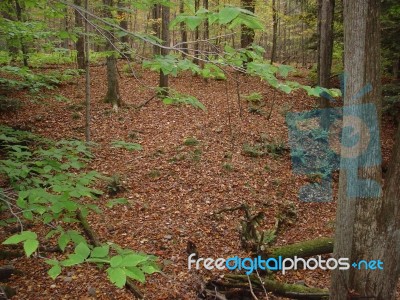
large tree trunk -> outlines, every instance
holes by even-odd
[[[359,270],[352,267],[348,270],[343,271],[335,270],[332,274],[331,299],[336,300],[351,299],[351,296],[366,297],[371,299],[386,300],[394,299],[394,291],[399,271],[399,238],[400,234],[399,227],[399,159],[398,147],[395,151],[395,158],[384,196],[378,191],[381,180],[380,152],[380,142],[373,146],[371,141],[380,133],[374,131],[373,127],[380,127],[379,123],[381,112],[380,43],[380,28],[379,24],[380,6],[380,0],[344,0],[345,51],[345,72],[347,79],[344,100],[345,107],[358,108],[352,110],[354,116],[357,111],[367,126],[366,129],[354,122],[355,118],[348,117],[343,119],[343,128],[354,128],[353,133],[358,135],[358,144],[347,148],[342,145],[341,154],[341,167],[339,183],[339,192],[334,253],[335,258],[348,257],[351,263],[361,260],[381,260],[384,264],[384,270]],[[374,114],[366,110],[367,103],[374,105],[377,111],[377,117],[374,121]],[[369,84],[374,88],[368,93],[358,93],[360,89]],[[363,142],[369,142],[370,148],[363,148]],[[362,156],[363,152],[371,155]]]
[[[114,53],[107,56],[107,82],[108,86],[107,93],[104,99],[105,103],[111,103],[115,111],[122,103],[119,91],[118,75],[117,68],[117,59]],[[103,0],[103,4],[105,5],[104,11],[107,18],[112,18],[112,15],[110,9],[113,5],[113,0]],[[112,45],[115,41],[112,33],[107,33],[108,40],[106,46],[106,51],[113,51],[114,49],[113,45]]]
[[[161,33],[164,47],[165,46],[169,46],[169,29],[168,27],[169,23],[170,11],[169,7],[163,5],[161,9],[162,13],[162,29]],[[159,86],[161,89],[161,93],[159,94],[164,97],[168,95],[168,75],[164,74],[161,70],[160,73],[160,77]],[[166,56],[164,55],[168,55],[168,49],[162,48],[161,49],[161,55]]]
[[[84,41],[84,37],[82,33],[79,35],[75,45],[76,46],[77,54],[77,61],[78,69],[85,69],[85,58]],[[82,15],[77,11],[79,10],[75,10],[75,27],[80,29],[83,30],[83,20]],[[82,0],[74,0],[74,4],[81,7],[82,5]]]

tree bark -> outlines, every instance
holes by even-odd
[[[25,67],[28,67],[28,51],[25,42],[22,37],[20,39],[21,49],[23,57],[23,63]],[[19,1],[20,0],[15,0],[16,10],[17,21],[23,22],[22,11],[22,7]]]
[[[206,42],[209,38],[209,24],[208,17],[204,22],[204,39]],[[204,51],[206,52],[205,56],[207,60],[209,56],[208,53],[210,49],[209,45],[205,42],[205,46],[203,50]],[[204,9],[208,10],[209,8],[209,0],[203,0],[203,5]]]
[[[183,45],[182,52],[183,50],[183,56],[185,57],[188,53],[188,46],[187,42],[188,40],[186,28],[185,24],[182,22],[181,21],[180,25],[181,41]],[[184,13],[184,0],[181,0],[180,2],[179,13],[182,14]]]
[[[85,69],[85,56],[84,43],[84,39],[83,32],[81,32],[79,35],[75,45],[77,52],[77,61],[78,69]],[[75,26],[76,28],[80,28],[80,30],[83,31],[83,18],[82,17],[78,10],[75,10]],[[82,5],[82,0],[74,0],[74,4],[81,7]]]
[[[276,3],[276,0],[272,0],[273,21],[273,34],[272,41],[271,60],[271,64],[273,64],[276,60],[276,56],[277,40],[278,22],[278,11]]]
[[[169,29],[168,27],[169,23],[170,11],[169,7],[165,6],[161,6],[162,20],[162,29],[161,33],[164,47],[165,46],[169,46]],[[160,95],[160,96],[165,97],[168,95],[168,75],[164,74],[162,70],[160,70],[160,75],[159,86],[161,90]],[[161,55],[165,56],[168,55],[168,49],[162,48],[161,49]]]
[[[241,48],[246,48],[254,42],[255,31],[252,29],[243,24],[241,26]],[[241,0],[241,7],[253,13],[255,12],[255,1],[253,0]]]
[[[331,300],[337,300],[350,299],[354,296],[382,300],[394,299],[395,295],[394,289],[398,279],[399,271],[399,233],[399,166],[398,141],[396,146],[394,159],[384,195],[377,193],[365,196],[365,190],[377,191],[373,183],[381,184],[381,167],[369,158],[366,162],[362,162],[361,156],[363,143],[359,142],[355,147],[347,148],[342,145],[341,156],[341,166],[339,182],[339,195],[336,222],[336,231],[334,253],[335,258],[348,257],[351,263],[363,259],[367,260],[378,259],[384,263],[384,270],[359,270],[351,267],[347,270],[336,270],[332,271],[331,294]],[[344,0],[345,72],[347,80],[345,85],[344,106],[352,106],[369,103],[376,106],[378,127],[381,114],[380,42],[380,0]],[[351,117],[343,120],[343,128],[351,127],[357,132],[359,141],[369,141],[369,128],[365,129],[351,121]],[[366,124],[373,125],[373,116],[361,111]],[[343,169],[345,157],[353,157],[352,168]],[[380,148],[380,144],[368,150],[372,157],[376,156]],[[369,83],[374,88],[368,93],[357,93]],[[361,179],[371,179],[361,185],[356,182]],[[349,195],[349,187],[354,195]]]
[[[108,87],[106,95],[104,99],[104,102],[113,104],[112,105],[116,111],[120,105],[121,107],[122,102],[119,91],[118,75],[117,68],[117,60],[115,54],[108,54],[106,61],[107,71],[107,81]],[[113,5],[113,0],[103,0],[105,17],[112,18],[111,10],[110,9]],[[108,39],[106,43],[106,51],[114,51],[113,43],[116,43],[112,33],[106,33]]]
[[[199,46],[200,46],[198,41],[200,36],[199,33],[199,26],[197,26],[195,30],[195,35],[194,52],[194,56],[193,63],[198,64],[199,64],[199,58],[198,60],[199,54]],[[199,9],[200,7],[200,0],[194,0],[195,4],[195,9],[196,13]]]
[[[153,33],[157,38],[161,38],[160,22],[161,14],[161,5],[159,4],[154,4],[152,8],[152,17],[153,21],[152,26]],[[153,55],[160,55],[160,49],[158,46],[154,45],[153,48]]]
[[[319,56],[317,71],[318,69],[318,81],[317,83],[319,86],[329,88],[332,62],[333,46],[333,24],[334,10],[335,0],[322,0],[319,15],[320,20],[318,22],[320,27],[318,31],[319,33],[319,44],[318,48],[319,52],[318,58]],[[329,100],[324,97],[320,97],[320,107],[325,108],[329,107]]]

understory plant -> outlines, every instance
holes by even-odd
[[[144,282],[146,274],[151,274],[159,271],[156,261],[157,257],[143,253],[138,253],[129,249],[124,249],[113,243],[91,245],[80,232],[74,229],[70,224],[79,222],[77,215],[86,218],[90,211],[101,213],[100,207],[91,203],[91,199],[95,199],[104,192],[93,187],[95,181],[105,177],[95,171],[85,171],[86,164],[92,156],[90,150],[83,142],[62,140],[57,142],[23,131],[15,130],[9,127],[0,126],[0,148],[2,159],[0,163],[0,172],[7,177],[11,189],[0,189],[0,210],[8,212],[11,218],[1,221],[0,226],[6,226],[16,222],[19,226],[20,232],[9,237],[3,241],[3,245],[22,244],[25,254],[29,257],[38,250],[40,244],[49,239],[56,240],[60,250],[67,254],[66,259],[60,261],[56,259],[46,259],[46,263],[52,266],[47,273],[54,279],[61,273],[63,268],[86,263],[91,263],[106,267],[106,271],[111,282],[120,288],[125,285],[127,278]],[[24,228],[26,222],[43,223],[48,230],[46,235]],[[125,199],[120,198],[111,200],[108,206],[126,203]]]

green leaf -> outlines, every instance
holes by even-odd
[[[30,239],[32,240],[36,240],[37,238],[37,234],[33,232],[29,231],[23,231],[19,234],[17,234],[12,236],[5,240],[2,244],[16,244],[23,241]]]
[[[122,261],[121,266],[128,267],[133,267],[138,265],[138,264],[148,260],[148,256],[144,255],[136,254],[132,254],[125,256]]]
[[[121,268],[114,268],[110,267],[112,268],[107,269],[108,276],[111,282],[115,284],[117,287],[121,288],[125,285],[126,281],[126,275],[123,269]]]
[[[54,265],[50,270],[49,268],[48,274],[53,280],[56,279],[61,272],[62,270],[60,265]]]
[[[110,261],[111,268],[112,267],[119,267],[123,261],[123,260],[122,256],[118,255],[113,257],[112,257]]]
[[[34,239],[28,239],[26,240],[25,241],[23,245],[24,249],[24,250],[28,258],[33,252],[35,252],[39,245],[39,244],[38,240]]]
[[[46,263],[53,266],[58,265],[59,265],[59,261],[55,259],[46,259],[45,262]]]
[[[70,237],[73,242],[77,245],[81,243],[86,243],[86,239],[78,232],[74,230],[70,230],[66,232]]]
[[[85,259],[89,256],[90,252],[91,252],[86,243],[81,243],[75,248],[75,252],[78,256],[79,255],[84,259]]]
[[[26,238],[25,238],[19,234],[15,234],[17,235],[14,235],[5,240],[2,244],[8,245],[11,244],[16,244],[21,242],[22,241],[26,240]]]
[[[23,214],[24,218],[25,218],[29,220],[33,220],[33,215],[32,211],[28,210],[24,211],[23,210]]]
[[[194,30],[202,23],[203,19],[202,17],[196,16],[188,16],[185,18],[185,22],[190,30]]]
[[[71,240],[70,236],[68,234],[64,233],[62,233],[59,238],[58,240],[58,244],[61,250],[64,251],[67,245]]]
[[[218,14],[219,18],[219,23],[222,24],[227,24],[240,15],[240,11],[238,8],[234,7],[225,7],[221,10],[220,10]]]
[[[157,268],[151,265],[145,265],[141,267],[142,271],[148,274],[152,274],[158,272],[159,272],[161,271]]]
[[[127,276],[133,279],[143,283],[144,281],[145,283],[145,276],[144,274],[139,268],[135,267],[126,267],[125,270],[126,277]]]
[[[79,264],[85,261],[83,257],[77,254],[70,254],[67,259],[59,263],[63,266],[71,266]]]
[[[107,256],[109,252],[109,245],[103,245],[105,246],[96,247],[92,250],[91,255],[91,257],[96,258],[103,258]]]

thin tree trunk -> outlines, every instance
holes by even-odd
[[[88,0],[85,0],[85,23],[84,30],[85,34],[84,43],[84,54],[85,80],[85,104],[86,108],[85,119],[85,135],[86,143],[90,143],[90,91],[90,59],[89,61],[90,55],[88,30],[88,13],[87,15],[88,7]],[[82,23],[82,17],[81,20]]]
[[[118,75],[117,68],[117,61],[116,57],[113,52],[112,54],[108,55],[106,60],[107,70],[107,80],[108,86],[107,93],[104,99],[104,102],[112,104],[114,110],[117,110],[119,106],[121,106],[122,102],[119,91]],[[105,17],[112,18],[112,15],[110,9],[113,5],[113,0],[103,0]],[[106,43],[106,51],[113,51],[114,49],[113,45],[111,44],[115,42],[113,35],[111,33],[107,33],[108,39]]]
[[[277,42],[277,38],[278,32],[277,34],[278,28],[278,13],[277,9],[276,0],[272,0],[273,21],[273,32],[272,41],[271,60],[271,64],[273,64],[276,60],[276,54]]]
[[[199,37],[199,26],[195,28],[195,33],[194,40],[195,38],[194,49],[194,56],[193,63],[198,64],[199,64],[199,58],[198,60],[199,54],[199,41],[198,43]],[[199,10],[200,6],[200,0],[195,0],[195,10],[196,12]]]
[[[152,17],[153,21],[152,26],[154,36],[158,37],[156,38],[161,38],[160,22],[161,14],[161,8],[160,4],[154,4],[152,8]],[[160,53],[160,49],[158,46],[154,45],[153,48],[153,55],[159,55]]]
[[[169,46],[169,29],[168,27],[169,23],[170,11],[169,7],[165,6],[161,6],[162,16],[162,29],[161,33],[163,42],[163,45],[168,46]],[[160,96],[164,97],[168,95],[168,75],[164,74],[161,70],[160,72],[160,77],[159,86],[161,89]],[[168,49],[162,48],[161,49],[161,55],[166,56],[164,55],[168,55]]]
[[[25,67],[28,67],[28,53],[26,44],[22,37],[20,39],[21,49],[23,57],[23,63]],[[22,11],[22,7],[18,0],[15,0],[16,9],[16,13],[17,19],[19,22],[23,22]]]
[[[209,24],[208,17],[204,22],[204,40],[208,41],[207,40],[209,39]],[[208,59],[208,53],[210,49],[209,45],[205,41],[205,48],[202,50],[206,51],[206,59]],[[203,0],[203,7],[208,10],[209,6],[209,0]]]
[[[75,47],[76,45],[77,55],[77,61],[78,69],[85,69],[85,52],[84,37],[82,33],[80,33],[76,42]],[[83,30],[83,19],[81,15],[78,11],[79,10],[75,10],[75,27],[80,29]],[[74,0],[74,4],[81,7],[82,5],[82,0]],[[85,23],[85,31],[86,29],[86,21]]]
[[[187,42],[188,40],[186,26],[182,21],[180,24],[181,41],[183,45],[182,50],[184,52],[183,54],[184,58],[188,53],[188,46]],[[181,0],[180,2],[179,13],[182,14],[184,13],[184,0]]]
[[[252,29],[243,24],[241,26],[241,48],[246,48],[254,42],[255,31]],[[241,7],[254,13],[255,11],[255,1],[253,0],[241,0]]]
[[[317,85],[324,87],[329,87],[330,76],[332,63],[333,43],[333,23],[335,0],[322,0],[321,7],[321,11],[319,14],[320,20],[318,23],[320,24],[319,33],[319,48],[318,74],[318,80]],[[322,100],[320,104],[321,107],[328,107],[329,103],[327,99],[321,97]]]
[[[122,28],[128,31],[128,15],[124,10],[127,6],[126,2],[122,0],[118,0],[117,7],[118,5],[118,15],[120,20],[119,25]],[[130,54],[129,35],[124,35],[120,38],[120,42],[122,43],[121,47],[121,51],[124,55],[124,58],[131,59]]]

